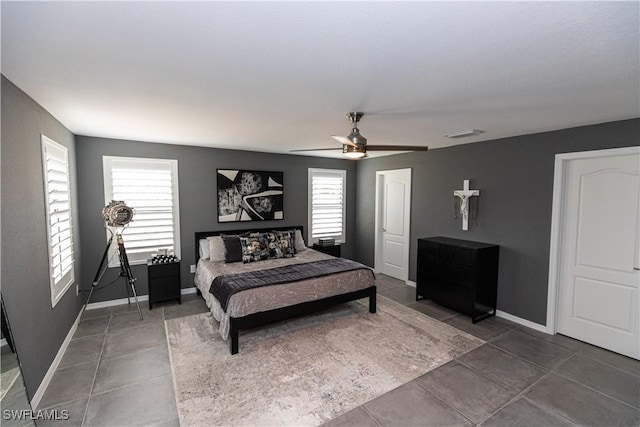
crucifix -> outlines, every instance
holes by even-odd
[[[454,191],[454,196],[460,198],[460,213],[462,217],[462,228],[464,231],[468,231],[469,205],[469,199],[474,196],[479,196],[479,190],[469,190],[469,180],[464,180],[463,190],[458,190]]]

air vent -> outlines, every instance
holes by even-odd
[[[485,132],[485,131],[477,129],[470,129],[472,130],[467,130],[451,134],[445,134],[444,137],[451,138],[459,138],[477,135],[479,135]]]

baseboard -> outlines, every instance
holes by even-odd
[[[406,286],[407,285],[415,288],[417,286],[415,281],[407,280],[405,282]],[[378,271],[374,270],[374,274],[381,274],[381,271]]]
[[[121,305],[126,304],[130,301],[126,298],[122,298],[120,299],[110,300],[101,302],[91,303],[87,305],[86,310],[90,310]],[[181,288],[181,295],[194,294],[197,292],[196,286],[188,288]],[[144,301],[148,301],[149,298],[147,294],[138,296],[138,301],[142,302]],[[133,298],[130,299],[133,301]]]
[[[553,335],[552,331],[548,330],[547,326],[538,324],[530,321],[496,309],[496,316],[530,328],[548,334]],[[404,282],[409,286],[415,288],[417,286],[416,282],[409,280]]]
[[[108,307],[121,305],[129,303],[129,299],[125,298],[118,299],[91,303],[87,304],[86,310],[90,310],[104,308]],[[139,302],[148,301],[149,298],[148,295],[141,295],[137,297]],[[135,302],[135,300],[131,297],[130,301]]]
[[[513,315],[496,309],[496,317],[500,317],[513,322],[541,332],[553,335],[553,332],[548,331],[547,326],[538,324],[533,322]]]
[[[51,365],[34,395],[31,401],[31,407],[35,409],[37,408],[52,378],[62,359],[79,324],[83,310],[80,310],[76,319],[68,333]],[[92,303],[87,305],[86,310],[115,306],[128,303],[128,298]],[[183,295],[196,293],[197,289],[195,286],[190,288],[181,288],[181,294]],[[148,301],[148,295],[143,295],[138,297],[138,301]],[[8,345],[5,338],[0,340],[1,345]]]
[[[78,326],[83,310],[80,310],[76,319],[59,349],[57,354],[34,395],[31,401],[31,406],[34,410],[38,408],[40,401],[44,394],[52,379],[54,374],[60,363]]]

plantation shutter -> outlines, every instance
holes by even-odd
[[[105,174],[105,202],[109,204],[110,200],[123,201],[134,210],[133,220],[125,227],[122,233],[128,258],[131,264],[145,263],[158,249],[166,249],[179,257],[179,233],[177,179],[177,160],[110,157],[104,156]],[[110,266],[118,265],[117,257],[111,257]]]
[[[50,281],[52,308],[59,301],[74,281],[74,255],[71,211],[71,197],[68,152],[66,147],[42,135],[42,151],[45,195],[45,209],[49,257]]]
[[[346,170],[309,169],[309,191],[310,233],[312,243],[316,243],[318,239],[327,237],[333,238],[338,242],[345,243],[345,206]]]

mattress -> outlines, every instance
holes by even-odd
[[[242,291],[231,296],[226,313],[222,308],[220,304],[209,291],[212,281],[218,276],[272,268],[288,265],[315,261],[333,258],[330,256],[311,249],[306,249],[292,258],[283,258],[250,263],[226,263],[222,261],[199,260],[197,266],[194,280],[213,316],[219,323],[219,333],[225,341],[229,335],[229,317],[241,317],[256,313],[284,307],[368,288],[375,284],[370,271],[364,270],[354,270],[297,282],[275,285]]]

